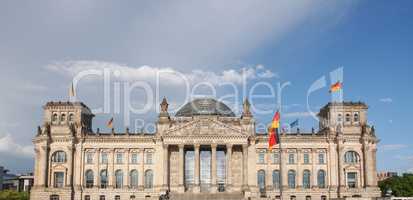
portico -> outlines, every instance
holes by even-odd
[[[247,169],[240,166],[247,166],[248,154],[243,152],[247,152],[248,144],[234,144],[214,143],[210,144],[204,143],[196,143],[194,144],[170,144],[164,145],[165,150],[170,159],[166,160],[168,167],[166,167],[166,173],[171,174],[165,181],[167,186],[172,192],[183,193],[208,193],[231,192],[241,191],[246,188],[248,175]],[[241,179],[239,183],[244,183],[232,185],[234,178],[237,182],[240,177]],[[233,159],[233,153],[241,155],[241,159],[237,156]],[[233,163],[240,163],[242,165],[234,166]],[[176,174],[179,175],[175,178],[172,174]],[[238,177],[233,177],[234,172]],[[242,170],[237,170],[238,167]]]

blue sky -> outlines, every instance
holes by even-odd
[[[302,129],[309,130],[318,123],[304,113],[308,88],[314,81],[343,66],[344,76],[344,100],[365,101],[369,106],[369,122],[376,127],[377,134],[381,140],[378,153],[378,170],[413,171],[413,153],[411,141],[413,137],[410,133],[410,120],[413,109],[410,103],[413,97],[411,92],[413,65],[412,53],[413,49],[413,1],[403,0],[395,2],[375,0],[355,1],[330,1],[326,0],[308,1],[265,1],[255,2],[247,1],[173,2],[149,1],[145,2],[85,1],[59,1],[29,2],[1,1],[0,6],[1,19],[0,46],[1,89],[3,93],[0,102],[0,164],[16,172],[28,171],[33,166],[31,139],[35,135],[36,126],[41,124],[42,106],[48,100],[66,100],[68,85],[76,70],[94,68],[104,64],[128,70],[139,68],[145,73],[167,68],[191,75],[196,74],[204,78],[213,76],[220,80],[225,70],[238,72],[242,68],[255,69],[254,73],[259,74],[256,65],[264,66],[263,72],[270,71],[273,75],[263,79],[274,85],[279,82],[291,82],[283,94],[283,103],[298,115],[284,119],[289,122],[299,117]],[[102,90],[96,90],[92,84],[84,83],[84,88],[79,93],[80,99],[92,107],[101,103]],[[324,105],[331,99],[327,91],[318,91],[312,95],[311,106],[316,107]],[[161,96],[167,96],[172,103],[182,104],[182,98],[174,97],[174,91],[180,89],[170,86],[172,91],[161,91]],[[97,115],[95,127],[104,127],[104,123],[114,113]],[[268,122],[272,114],[256,115],[259,121]],[[156,113],[145,115],[144,120],[156,121]],[[147,77],[138,73],[134,79]],[[139,100],[139,93],[132,97]],[[219,94],[224,95],[226,90],[222,90]]]

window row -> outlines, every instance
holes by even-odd
[[[302,184],[303,188],[308,189],[312,188],[311,187],[311,173],[309,170],[305,170],[301,173],[303,173],[302,178]],[[260,170],[257,172],[257,176],[258,186],[260,190],[265,190],[266,183],[266,179],[265,170]],[[320,188],[326,188],[326,172],[323,170],[319,170],[317,173],[317,186]],[[292,189],[296,188],[296,179],[297,181],[296,171],[292,170],[288,170],[288,186],[291,190]],[[280,175],[280,171],[275,169],[272,173],[272,182],[274,189],[280,189],[281,182]]]
[[[130,154],[130,158],[125,158],[125,154],[121,152],[117,152],[114,156],[115,156],[114,159],[115,164],[124,164],[124,162],[128,159],[130,164],[138,164],[140,161],[141,154],[139,153],[132,153]],[[151,152],[145,152],[145,164],[153,164],[153,153]],[[109,153],[105,152],[101,152],[100,155],[100,163],[102,164],[106,164],[108,163],[108,159]],[[94,162],[94,154],[96,153],[88,152],[86,154],[86,158],[85,162],[88,164],[93,164]]]
[[[52,118],[52,123],[57,124],[57,123],[74,122],[75,118],[74,113],[69,113],[68,115],[65,113],[60,114],[58,113],[53,113]]]
[[[56,194],[52,195],[51,195],[49,199],[52,200],[59,200],[60,196],[59,198],[59,195],[54,195]],[[99,200],[106,200],[106,196],[104,195],[100,195],[99,198]],[[84,200],[91,200],[91,199],[90,195],[85,195],[84,198]],[[119,200],[121,199],[120,196],[121,195],[115,195],[114,198],[114,200]],[[134,195],[130,195],[129,199],[134,200],[132,199],[136,199],[136,196]]]
[[[347,151],[344,155],[344,159],[345,163],[350,164],[355,164],[360,162],[360,157],[358,153],[354,151]],[[271,161],[269,161],[273,164],[279,164],[280,160],[280,154],[278,153],[272,153],[271,156]],[[288,156],[288,164],[296,164],[297,162],[297,154],[293,153],[289,153]],[[258,164],[266,164],[266,160],[265,157],[266,153],[265,152],[262,152],[258,153]],[[303,153],[302,162],[304,164],[311,164],[311,162],[310,153]],[[326,164],[325,157],[325,153],[318,153],[317,158],[318,164]]]
[[[360,116],[359,112],[353,112],[355,113],[350,114],[352,113],[346,113],[345,116],[344,121],[345,123],[349,123],[353,122],[356,123],[360,122]],[[337,113],[337,122],[343,122],[343,114],[339,113],[338,115]]]
[[[271,156],[271,161],[269,161],[273,164],[279,164],[280,162],[280,154],[278,153],[272,153]],[[288,164],[296,164],[297,162],[297,158],[296,160],[297,155],[294,153],[289,153],[288,156]],[[266,162],[265,157],[266,153],[265,152],[262,152],[258,153],[258,164],[265,164]],[[310,153],[304,153],[303,156],[302,163],[307,164],[311,164]],[[325,153],[318,153],[318,157],[317,160],[318,164],[326,164],[325,159]]]
[[[139,179],[139,175],[137,170],[131,170],[128,175],[129,177],[129,181],[128,186],[131,188],[136,188],[138,187]],[[115,188],[120,188],[124,187],[124,176],[125,176],[122,170],[116,170],[114,174],[115,182],[114,184]],[[153,188],[153,180],[154,176],[152,170],[146,170],[144,174],[144,188]],[[94,181],[94,172],[91,170],[87,170],[85,173],[85,184],[86,188],[91,188],[97,184]],[[107,170],[101,170],[99,176],[99,187],[102,188],[106,188],[108,184],[108,174]]]

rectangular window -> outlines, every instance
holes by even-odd
[[[277,153],[273,153],[272,156],[273,154],[272,159],[272,163],[274,164],[278,164],[279,162],[279,154]]]
[[[265,154],[263,153],[259,153],[258,156],[258,163],[260,164],[264,164],[265,162]]]
[[[310,163],[309,160],[309,154],[307,153],[306,152],[303,156],[304,165],[305,164],[309,164]]]
[[[51,195],[50,198],[50,200],[59,200],[59,196],[57,195]]]
[[[290,153],[289,156],[289,161],[288,159],[289,163],[288,161],[289,164],[294,164],[295,162],[295,158],[294,154]]]
[[[318,155],[319,160],[319,164],[325,164],[324,155],[325,154],[321,153]]]
[[[123,153],[117,153],[116,156],[116,163],[118,164],[122,164],[123,162]]]
[[[137,164],[138,162],[138,153],[132,153],[131,158],[131,163],[133,164]]]
[[[347,184],[349,188],[356,188],[357,184],[357,173],[355,172],[351,172],[347,173]]]
[[[84,199],[86,200],[90,200],[90,196],[89,195],[85,195]]]
[[[105,196],[104,195],[100,195],[99,198],[99,200],[105,200]]]
[[[148,152],[147,154],[146,152],[146,164],[152,164],[153,162],[152,157],[152,153]]]
[[[120,196],[118,195],[116,195],[115,198],[115,200],[120,200]]]
[[[93,158],[94,154],[89,152],[90,153],[86,153],[86,163],[89,164],[93,164]]]
[[[107,164],[108,162],[108,154],[106,152],[102,152],[101,155],[101,163],[103,164]]]
[[[64,185],[64,172],[55,172],[54,175],[54,187],[57,188],[62,188]]]

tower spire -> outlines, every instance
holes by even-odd
[[[70,87],[69,90],[69,101],[73,102],[74,101],[76,100],[76,94],[73,82],[72,82]]]

